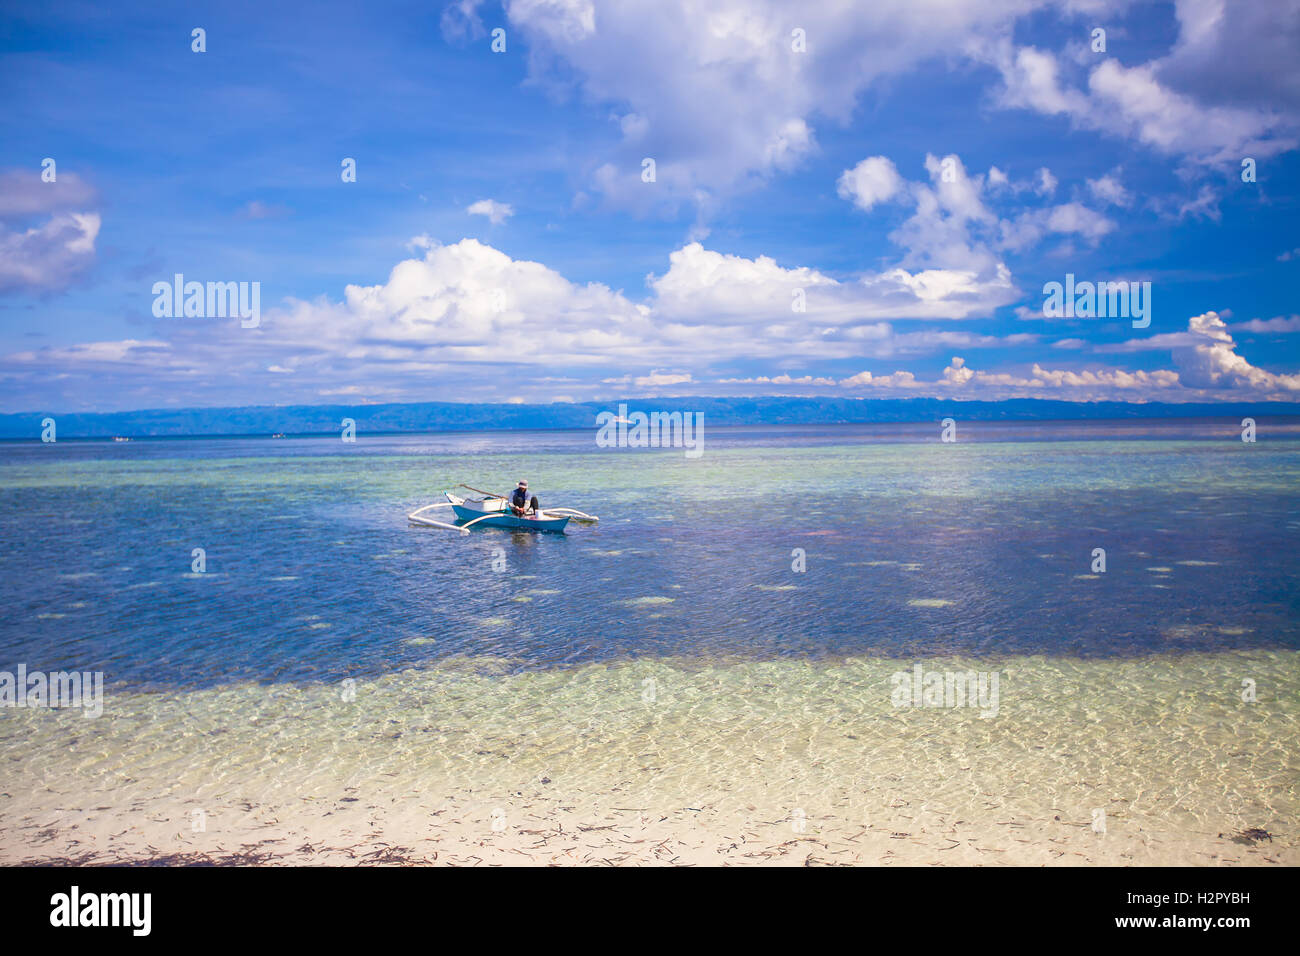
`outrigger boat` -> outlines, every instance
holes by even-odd
[[[446,502],[427,505],[409,514],[407,519],[413,524],[458,531],[468,535],[470,527],[491,527],[530,531],[563,533],[570,519],[586,523],[596,523],[598,518],[575,509],[565,508],[550,508],[518,515],[510,508],[506,497],[461,484],[456,486],[484,496],[478,499],[469,499],[445,491]],[[426,515],[431,510],[450,507],[455,516],[456,524],[440,521]]]

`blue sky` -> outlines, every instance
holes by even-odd
[[[6,411],[433,400],[543,401],[662,395],[793,394],[826,396],[1295,401],[1300,395],[1298,176],[1300,172],[1300,0],[1271,3],[972,0],[829,3],[531,0],[501,4],[464,0],[450,4],[134,4],[7,7],[0,21],[0,405]],[[1150,283],[1150,326],[1137,329],[1127,317],[1045,318],[1043,286],[1066,278]],[[259,282],[257,326],[229,317],[156,317],[154,283]],[[357,182],[341,181],[342,159],[356,159]],[[1255,160],[1256,182],[1242,182],[1242,159]],[[192,51],[194,28],[205,30],[206,52]],[[44,159],[55,160],[55,181],[42,181]]]

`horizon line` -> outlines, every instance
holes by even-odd
[[[240,411],[286,409],[312,409],[345,408],[368,409],[391,407],[438,406],[514,409],[543,408],[564,408],[652,401],[665,402],[711,401],[796,401],[808,403],[933,401],[996,406],[1019,402],[1051,403],[1076,407],[1093,406],[1151,407],[1173,409],[1191,406],[1220,406],[1224,408],[1259,404],[1293,406],[1300,412],[1300,399],[1273,397],[1206,399],[1179,401],[1100,399],[1077,399],[1041,396],[1018,396],[996,399],[933,395],[891,396],[817,396],[786,394],[758,395],[680,395],[628,398],[525,402],[495,401],[480,402],[433,399],[413,401],[261,404],[237,405],[188,405],[169,407],[158,406],[86,411],[50,411],[46,409],[27,409],[20,411],[0,411],[0,418],[46,415],[83,416],[161,413]]]

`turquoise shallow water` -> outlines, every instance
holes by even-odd
[[[1004,426],[956,446],[929,441],[928,430],[884,435],[870,428],[715,430],[705,456],[595,449],[587,432],[364,438],[353,447],[326,438],[0,445],[0,670],[104,670],[104,715],[0,707],[0,859],[79,851],[122,833],[138,848],[184,846],[194,808],[213,814],[213,841],[247,839],[239,822],[258,809],[289,850],[355,806],[359,832],[395,841],[444,820],[450,806],[489,834],[490,814],[531,814],[553,827],[568,814],[662,811],[666,826],[711,813],[721,827],[773,825],[798,810],[820,833],[856,833],[872,825],[886,842],[922,820],[1025,863],[1017,826],[1037,826],[1034,851],[1052,863],[1055,839],[1115,862],[1223,859],[1221,831],[1262,826],[1278,835],[1272,853],[1295,854],[1300,444],[1290,439],[1244,446],[1229,434],[1121,437],[1075,424],[1064,441],[1052,426]],[[410,528],[404,516],[459,480],[494,489],[526,475],[545,504],[570,505],[602,516],[565,537]],[[898,708],[893,696],[896,673],[995,672],[1000,677],[996,714],[969,707]],[[1075,846],[1103,809],[1110,821],[1110,850]],[[206,548],[207,572],[191,571],[191,549]],[[1107,571],[1093,574],[1092,551],[1106,549]]]
[[[1103,656],[1299,646],[1300,443],[1214,440],[879,442],[868,428],[773,435],[763,430],[718,431],[703,459],[689,461],[679,452],[596,449],[588,433],[390,437],[349,444],[321,438],[0,446],[0,575],[0,665],[103,670],[110,685],[139,689],[370,677],[451,657],[492,657],[521,670],[660,656],[689,660],[1016,654]],[[485,531],[466,536],[408,526],[404,515],[459,482],[504,489],[526,474],[545,504],[572,506],[601,515],[601,523],[560,537]],[[1091,576],[1092,551],[1106,550],[1107,572]],[[206,551],[206,573],[191,572],[193,548]],[[1042,439],[1052,426],[1027,425],[1022,435]]]

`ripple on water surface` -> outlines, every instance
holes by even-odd
[[[234,685],[181,693],[144,694],[110,689],[100,720],[71,713],[14,709],[0,725],[0,744],[7,759],[5,817],[11,820],[93,803],[98,813],[185,815],[188,807],[280,806],[291,816],[360,786],[373,803],[450,793],[471,784],[482,799],[508,805],[512,795],[543,778],[553,781],[554,798],[614,806],[675,808],[701,801],[778,816],[796,806],[821,819],[890,818],[901,794],[976,822],[1049,819],[1054,815],[1086,822],[1103,806],[1112,832],[1138,835],[1142,830],[1203,835],[1250,825],[1283,831],[1299,810],[1294,784],[1300,765],[1290,745],[1299,713],[1296,652],[1238,652],[1103,661],[1068,658],[926,659],[928,672],[998,674],[997,695],[971,707],[898,707],[897,688],[912,678],[913,663],[860,657],[816,665],[803,661],[696,662],[662,659],[521,672],[503,660],[460,658],[355,684],[351,695],[334,685]],[[1255,680],[1262,696],[1255,706],[1240,699],[1242,674]],[[0,830],[0,849],[12,855],[14,832]]]

